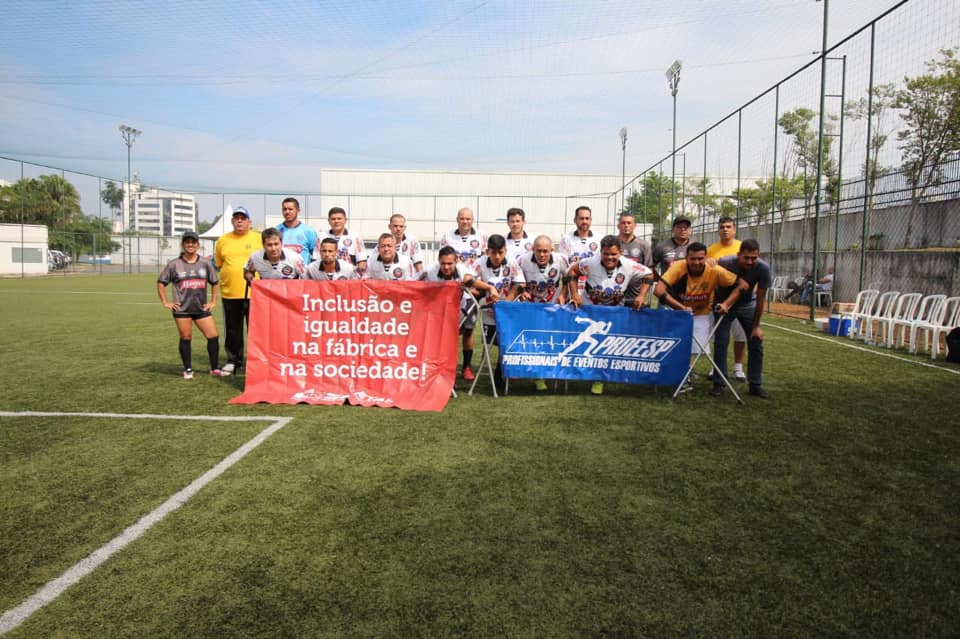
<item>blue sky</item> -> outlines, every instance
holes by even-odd
[[[628,126],[627,173],[638,173],[670,150],[671,100],[663,72],[676,57],[684,61],[678,104],[678,141],[686,140],[810,60],[820,45],[823,4],[809,0],[675,0],[671,2],[563,0],[452,0],[441,2],[340,1],[130,2],[95,0],[74,3],[8,0],[3,5],[4,37],[0,44],[0,155],[121,179],[126,174],[126,151],[116,127],[122,122],[145,131],[134,146],[134,167],[146,183],[180,188],[239,189],[300,192],[313,189],[319,167],[338,167],[620,174],[619,127]],[[831,0],[831,44],[895,4],[895,0]],[[913,5],[942,5],[944,0],[911,0]]]

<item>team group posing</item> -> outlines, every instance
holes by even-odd
[[[249,283],[254,279],[348,280],[353,279],[459,281],[465,290],[461,313],[463,356],[462,377],[471,381],[477,300],[485,300],[482,318],[484,337],[490,343],[496,334],[492,304],[500,300],[558,304],[628,306],[639,310],[648,304],[651,287],[661,306],[694,314],[693,355],[707,349],[713,322],[720,321],[713,340],[718,372],[712,372],[712,395],[722,395],[731,327],[734,335],[735,379],[749,382],[750,394],[763,398],[768,396],[762,385],[763,333],[760,325],[766,293],[772,282],[770,267],[760,258],[757,240],[737,240],[734,220],[722,217],[718,224],[719,241],[709,247],[690,240],[691,220],[680,215],[674,219],[671,237],[653,246],[635,236],[635,217],[629,213],[619,215],[618,234],[597,238],[590,229],[593,216],[589,207],[579,206],[573,219],[575,228],[563,237],[556,252],[550,236],[530,236],[525,229],[525,212],[517,207],[507,210],[508,234],[484,236],[475,229],[472,209],[464,208],[457,212],[457,227],[443,234],[437,262],[425,267],[418,241],[406,232],[405,216],[396,214],[389,219],[388,231],[379,236],[375,255],[368,255],[360,237],[346,228],[347,214],[338,206],[328,212],[329,231],[321,237],[311,226],[299,220],[299,201],[289,197],[282,202],[283,223],[260,232],[252,231],[249,213],[243,206],[234,210],[231,221],[234,230],[218,238],[213,261],[199,255],[199,236],[191,230],[183,234],[183,252],[165,266],[158,279],[158,294],[163,305],[172,311],[178,328],[184,379],[192,379],[191,344],[193,322],[206,338],[212,376],[230,376],[243,366],[244,329],[249,313]],[[227,363],[220,369],[218,334],[211,312],[216,302],[207,302],[207,284],[212,286],[212,300],[222,293]],[[547,390],[546,380],[534,380],[538,391]],[[604,386],[595,382],[590,391],[601,395]],[[173,284],[173,301],[167,301],[166,286]],[[748,354],[746,376],[743,369],[744,350]],[[495,383],[501,382],[498,365]]]

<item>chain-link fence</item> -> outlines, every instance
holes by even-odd
[[[459,207],[471,207],[483,232],[506,232],[505,210],[514,206],[526,210],[529,230],[558,239],[572,228],[573,211],[582,204],[592,208],[595,234],[616,233],[616,214],[627,208],[652,229],[653,241],[669,236],[672,219],[680,213],[694,219],[694,238],[712,244],[720,216],[736,218],[739,238],[755,237],[777,273],[794,279],[835,269],[835,299],[852,300],[857,291],[873,283],[888,289],[957,294],[960,290],[960,144],[956,111],[950,112],[960,101],[960,72],[955,59],[942,52],[960,45],[960,5],[948,0],[916,0],[900,3],[769,89],[670,152],[620,188],[581,193],[530,194],[519,188],[512,194],[443,193],[227,193],[214,190],[184,192],[134,185],[130,215],[123,182],[0,157],[0,179],[8,183],[0,202],[2,222],[45,224],[49,230],[49,246],[71,258],[61,267],[51,258],[51,271],[151,272],[178,253],[177,219],[214,219],[230,205],[248,208],[257,227],[278,223],[282,200],[289,195],[300,199],[302,219],[322,231],[330,206],[342,206],[350,216],[349,226],[373,244],[393,213],[405,214],[409,231],[422,241],[429,251],[452,226]],[[929,133],[914,117],[932,93],[948,112],[940,132],[952,144],[917,161],[918,133]],[[50,198],[40,201],[10,189],[23,181],[37,181]],[[212,253],[213,239],[204,240],[203,252]],[[76,228],[79,215],[86,216],[87,228]],[[683,92],[677,97],[682,118]]]

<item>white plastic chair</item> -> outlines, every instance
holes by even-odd
[[[827,305],[832,304],[832,290],[825,291],[817,290],[816,293],[816,306],[823,306],[824,297],[827,301]]]
[[[885,320],[893,310],[896,300],[900,295],[899,291],[889,291],[880,295],[872,312],[864,318],[865,326],[865,331],[863,337],[864,342],[874,344],[874,324],[879,323]]]
[[[951,297],[946,300],[944,304],[942,321],[939,325],[933,326],[930,330],[930,336],[931,342],[930,347],[931,359],[937,359],[940,349],[940,339],[951,331],[956,327],[960,325],[960,297]]]
[[[960,301],[960,297],[943,297],[939,304],[933,305],[927,317],[918,319],[910,328],[909,339],[909,351],[915,354],[918,350],[919,338],[922,331],[924,339],[924,349],[929,351],[931,333],[932,329],[943,324],[945,319],[949,320],[949,315]]]
[[[785,287],[786,281],[786,276],[776,276],[773,280],[771,288],[769,290],[771,302],[782,302],[785,295],[788,289]]]
[[[924,296],[915,306],[911,314],[907,316],[893,320],[887,342],[888,347],[896,347],[898,329],[900,329],[900,345],[906,347],[910,342],[910,338],[914,327],[920,323],[928,321],[933,311],[937,310],[947,296],[940,294]]]
[[[915,309],[923,294],[917,293],[908,293],[900,296],[893,307],[893,311],[885,318],[880,321],[880,338],[879,342],[889,348],[893,346],[893,328],[896,322],[901,321],[912,320]]]
[[[844,319],[850,319],[851,325],[848,335],[851,339],[857,337],[861,327],[865,330],[865,326],[861,326],[864,318],[869,315],[879,295],[879,290],[875,289],[866,289],[859,292],[855,299],[854,309],[848,313],[841,313],[841,325]]]

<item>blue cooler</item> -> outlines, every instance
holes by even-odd
[[[852,320],[848,317],[844,318],[839,314],[833,314],[829,316],[828,327],[828,332],[833,335],[848,337],[850,332]]]

